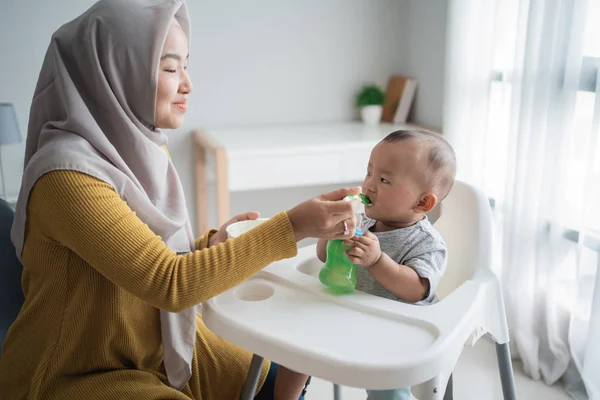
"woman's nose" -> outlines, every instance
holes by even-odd
[[[193,90],[193,85],[191,80],[187,71],[184,72],[182,81],[180,84],[180,92],[186,94],[191,94]]]

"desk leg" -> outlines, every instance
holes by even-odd
[[[206,156],[206,149],[196,144],[195,149],[195,169],[196,189],[197,201],[196,205],[197,211],[197,223],[198,235],[203,235],[208,229],[208,212],[207,179]]]
[[[250,367],[249,371],[240,399],[243,400],[252,400],[255,396],[260,376],[260,373],[264,362],[263,358],[255,354],[254,354],[252,358]]]
[[[342,398],[341,390],[341,386],[337,384],[335,384],[333,385],[334,393],[334,400],[341,400]]]
[[[204,234],[208,229],[208,194],[207,171],[207,148],[197,144],[195,154],[196,159],[195,164],[195,175],[197,195],[197,223],[198,235]],[[228,174],[227,156],[226,149],[220,147],[212,149],[215,159],[217,226],[219,227],[230,219],[230,204]]]
[[[446,388],[445,394],[443,400],[453,400],[453,375],[451,374],[448,381]]]
[[[230,219],[230,204],[228,174],[227,154],[225,148],[218,148],[215,153],[216,173],[216,186],[217,208],[217,212],[218,226],[220,226]]]

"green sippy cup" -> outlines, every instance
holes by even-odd
[[[327,259],[319,274],[319,279],[321,283],[333,290],[340,293],[350,292],[354,290],[356,286],[356,265],[351,263],[345,253],[350,248],[343,245],[343,240],[339,239],[335,240],[330,240],[327,245]],[[343,200],[352,201],[360,198],[362,204],[359,209],[355,211],[357,218],[357,228],[355,232],[355,236],[360,236],[364,234],[362,228],[363,226],[364,206],[370,203],[369,198],[361,194],[354,196],[348,196]]]

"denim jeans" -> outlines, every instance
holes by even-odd
[[[260,391],[255,398],[255,400],[274,400],[274,388],[277,372],[279,365],[271,361],[271,365],[269,370],[265,381]],[[310,377],[309,377],[306,384],[304,389],[300,395],[299,400],[304,400],[304,396],[307,390],[307,388],[310,382]]]

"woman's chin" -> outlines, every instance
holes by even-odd
[[[157,128],[162,129],[166,129],[171,130],[180,128],[183,124],[184,120],[183,116],[179,117],[175,117],[167,119],[169,120],[158,122],[157,120],[156,126]]]

